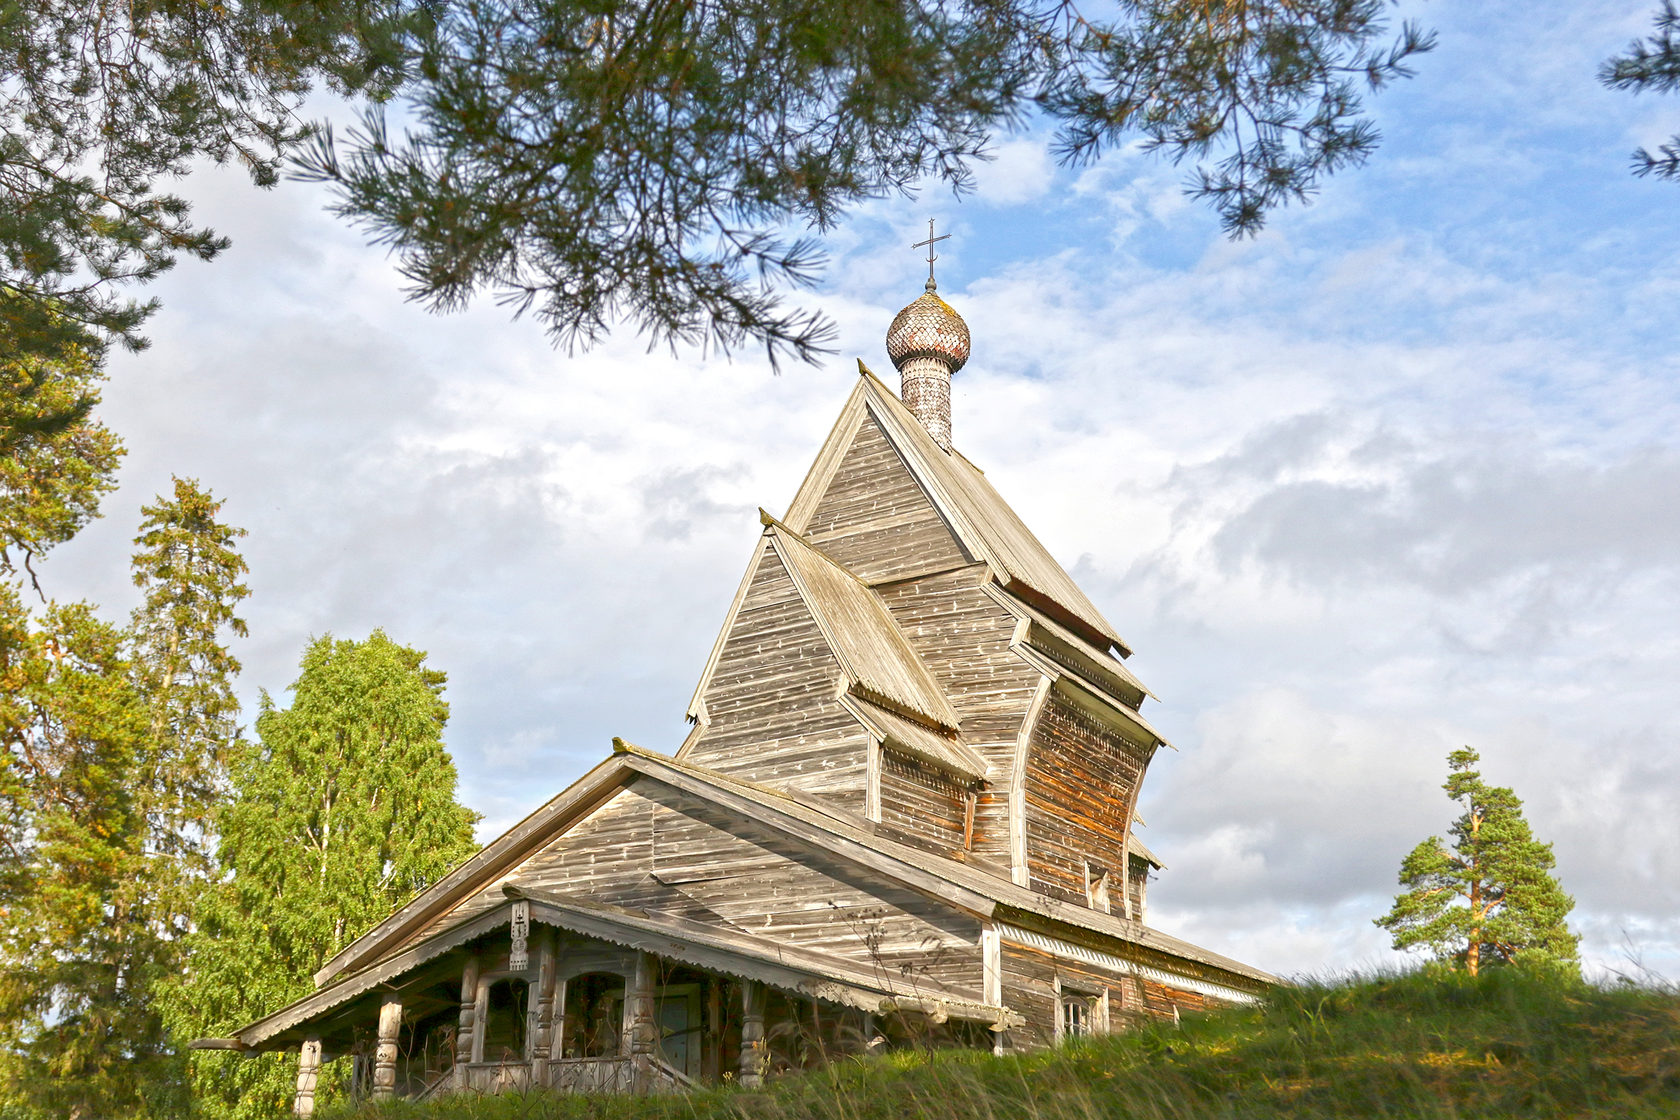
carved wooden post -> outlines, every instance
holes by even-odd
[[[388,995],[384,999],[379,1012],[378,1031],[373,1081],[373,1095],[375,1099],[389,1099],[394,1096],[396,1080],[396,1063],[398,1052],[398,1034],[402,1017],[402,1005],[397,997]]]
[[[468,957],[463,970],[456,1047],[456,1061],[457,1071],[455,1088],[467,1088],[468,1084],[465,1066],[473,1061],[474,1037],[480,1025],[476,1021],[476,1006],[480,964],[477,956]]]
[[[739,1082],[743,1087],[756,1088],[761,1086],[768,1057],[765,1044],[765,1014],[766,994],[764,986],[760,981],[742,980],[743,1008]]]
[[[319,1038],[311,1037],[305,1039],[301,1046],[293,1111],[297,1117],[307,1118],[313,1115],[315,1091],[322,1054],[322,1045]]]
[[[566,1008],[568,992],[568,980],[562,979],[557,981],[554,986],[555,994],[554,998],[553,1025],[551,1033],[549,1055],[551,1061],[566,1057],[564,1052],[567,1024]]]
[[[535,1008],[535,1026],[530,1047],[531,1075],[533,1085],[546,1088],[548,1081],[548,1067],[552,1043],[553,1002],[556,966],[552,929],[539,932],[537,952],[537,975],[532,984],[530,1004]]]
[[[637,952],[634,971],[626,1001],[626,1025],[629,1039],[632,1073],[638,1088],[649,1086],[652,1080],[652,1059],[656,1044],[654,1014],[654,979],[657,966],[655,958],[647,952]]]

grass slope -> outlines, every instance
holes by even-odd
[[[1458,974],[1428,973],[1280,990],[1265,1008],[1186,1018],[1179,1028],[1163,1023],[1057,1050],[1002,1058],[958,1050],[852,1060],[780,1081],[756,1094],[721,1088],[687,1096],[615,1098],[553,1096],[457,1097],[416,1105],[399,1103],[331,1114],[338,1120],[918,1120],[1196,1120],[1337,1117],[1450,1118],[1613,1117],[1623,1120],[1680,1117],[1680,993],[1636,987],[1604,989],[1501,970],[1473,980]]]

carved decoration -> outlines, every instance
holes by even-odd
[[[510,925],[511,929],[512,943],[509,961],[509,969],[515,971],[524,971],[529,965],[528,947],[530,928],[529,901],[521,899],[513,903]]]

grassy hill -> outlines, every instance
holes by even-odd
[[[1628,985],[1605,989],[1498,971],[1479,978],[1427,973],[1283,990],[1263,1009],[1226,1012],[1141,1029],[1048,1052],[1006,1058],[952,1051],[850,1060],[781,1081],[756,1094],[721,1088],[684,1097],[588,1098],[535,1095],[496,1098],[458,1097],[417,1105],[397,1104],[333,1114],[336,1120],[739,1120],[1240,1120],[1372,1117],[1398,1118],[1613,1117],[1623,1120],[1680,1118],[1680,993]]]

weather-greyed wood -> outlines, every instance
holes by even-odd
[[[964,795],[967,789],[946,774],[887,748],[881,754],[881,825],[931,845],[937,851],[953,854],[964,848]]]
[[[702,696],[709,722],[684,756],[691,761],[728,774],[832,797],[861,811],[866,782],[869,736],[837,698],[841,670],[820,628],[769,541],[763,542],[756,572]]]
[[[1115,895],[1127,870],[1127,839],[1140,783],[1149,760],[1149,750],[1122,737],[1053,690],[1033,729],[1024,771],[1026,856],[1031,888],[1084,905],[1087,901],[1087,875],[1109,872]]]
[[[945,692],[962,723],[964,743],[989,763],[995,775],[990,788],[978,798],[973,854],[1007,867],[1009,861],[1007,792],[1017,739],[1041,675],[1009,650],[1017,620],[985,592],[986,566],[969,565],[875,587],[902,631]]]
[[[530,891],[559,891],[626,908],[670,914],[818,950],[865,966],[900,967],[938,956],[927,977],[979,1000],[979,924],[898,885],[864,874],[855,866],[739,820],[710,803],[656,783],[642,781],[625,790],[587,820],[531,856],[505,882]],[[438,919],[436,929],[506,902],[500,881]]]
[[[854,440],[803,530],[804,536],[865,581],[875,583],[960,566],[971,561],[872,417],[865,416]]]

